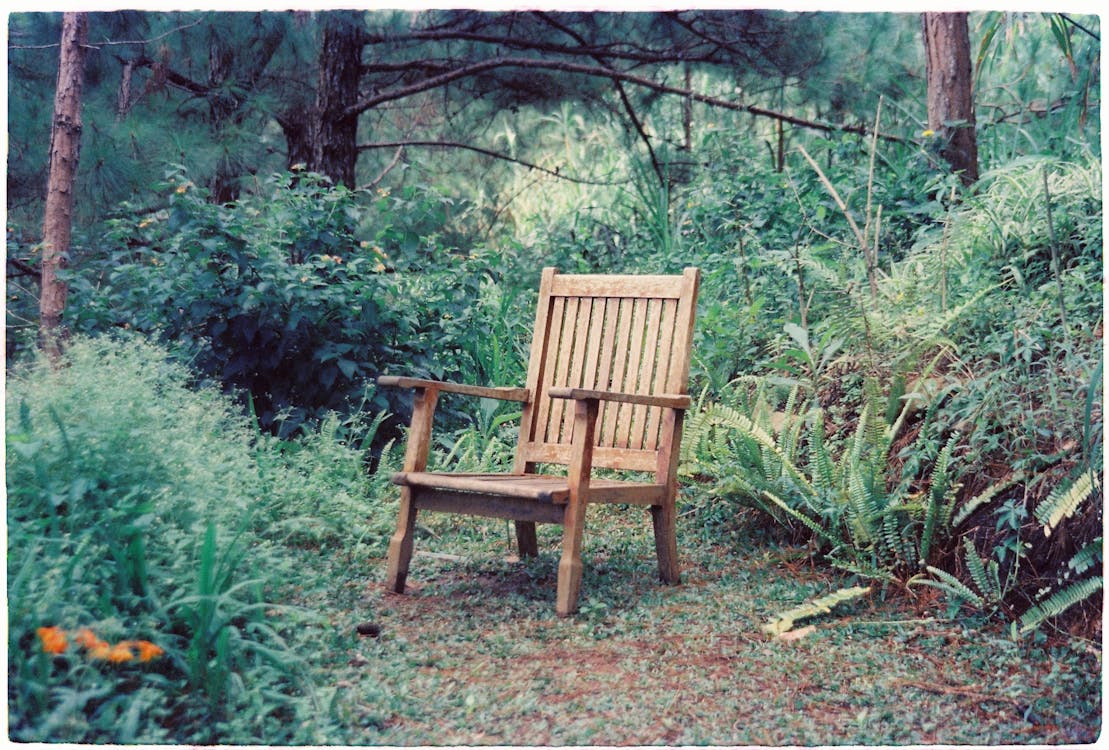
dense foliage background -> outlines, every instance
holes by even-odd
[[[948,171],[925,124],[917,16],[740,13],[742,55],[656,69],[661,80],[805,119],[879,130],[882,137],[818,129],[566,73],[502,71],[371,110],[360,118],[356,185],[339,185],[290,161],[290,113],[309,106],[324,14],[95,13],[93,42],[147,39],[146,44],[102,45],[90,58],[67,324],[74,336],[62,369],[36,358],[37,261],[58,21],[52,13],[10,16],[7,266],[7,486],[10,722],[15,740],[306,743],[328,738],[307,666],[315,647],[300,626],[323,616],[279,604],[293,549],[359,548],[371,560],[389,535],[393,497],[386,482],[407,404],[369,385],[385,371],[505,386],[522,382],[539,268],[582,272],[663,273],[694,264],[704,271],[691,386],[697,402],[682,450],[688,509],[698,527],[725,532],[755,509],[814,554],[892,597],[942,591],[949,614],[1004,626],[1015,639],[1053,627],[1088,634],[1101,631],[1103,411],[1103,244],[1099,19],[1025,14],[971,14],[982,179],[969,188]],[[413,38],[412,31],[468,23],[500,31],[508,15],[358,13],[373,42],[365,66],[397,80],[484,44],[478,39]],[[491,402],[444,404],[436,457],[486,469],[510,458],[513,424]],[[40,627],[156,642],[165,655],[149,662],[100,662],[73,646],[59,657],[44,652]],[[672,32],[650,13],[556,18],[601,45],[616,29],[653,45]],[[550,40],[522,17],[512,33]]]

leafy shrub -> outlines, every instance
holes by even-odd
[[[765,381],[802,386],[821,409],[830,434],[815,429],[815,415],[795,399],[784,411],[799,432],[777,431],[765,422],[775,401],[765,389],[766,402],[710,378],[716,400],[691,420],[689,470],[715,479],[718,494],[764,509],[781,524],[806,528],[824,550],[850,550],[852,568],[869,575],[900,569],[902,578],[930,562],[926,582],[989,614],[1001,614],[1025,633],[1088,597],[1086,611],[1097,609],[1100,585],[1087,563],[1101,545],[1102,491],[1096,480],[1069,510],[1061,532],[1049,535],[1032,518],[1078,483],[1083,473],[1100,472],[1102,424],[1101,361],[1102,310],[1100,166],[1096,158],[1067,164],[1038,159],[1014,163],[984,176],[980,191],[922,213],[917,245],[889,263],[874,297],[860,290],[862,258],[841,257],[842,268],[812,262],[816,256],[797,254],[809,281],[840,291],[847,304],[812,306],[809,329],[785,323],[786,338],[775,341],[767,321],[753,333],[763,341],[753,372],[780,371]],[[921,549],[926,521],[917,498],[943,454],[935,436],[959,434],[959,460],[944,468],[952,497],[942,503],[927,550]],[[862,435],[865,455],[890,461],[834,463],[828,475],[843,501],[828,506],[816,486],[819,465],[798,450],[814,450],[824,436],[845,455]],[[912,403],[904,439],[872,441],[863,422],[883,413],[888,426]],[[889,383],[888,398],[875,402],[859,384],[870,377]],[[890,522],[896,533],[874,535]],[[1049,196],[1055,222],[1047,221]]]
[[[191,374],[150,343],[75,339],[60,369],[41,362],[25,366],[9,378],[6,402],[9,706],[12,737],[24,741],[115,742],[225,742],[292,739],[309,714],[301,663],[275,625],[265,586],[281,576],[280,557],[252,531],[251,516],[263,485],[249,425],[216,391],[190,388]],[[107,644],[149,642],[165,653],[157,658],[103,659],[76,647],[75,635],[85,629]],[[43,627],[71,634],[66,649],[51,648],[38,632]]]
[[[182,352],[200,371],[226,385],[249,393],[262,426],[293,428],[330,410],[347,410],[361,401],[365,381],[399,360],[418,372],[434,356],[418,349],[413,310],[394,274],[388,274],[386,251],[367,240],[356,240],[361,213],[350,190],[332,187],[312,175],[276,175],[264,190],[231,206],[215,206],[181,173],[173,172],[163,189],[168,193],[169,207],[142,217],[132,214],[109,223],[109,249],[102,259],[72,273],[71,327],[83,331],[104,331],[116,326],[156,334]]]
[[[427,377],[513,384],[524,379],[526,336],[530,331],[537,274],[533,255],[475,249],[465,253],[442,245],[443,237],[418,235],[437,202],[436,195],[407,191],[404,196],[380,195],[369,209],[360,206],[358,195],[342,187],[331,187],[320,176],[280,174],[234,205],[216,206],[179,171],[172,171],[161,187],[169,207],[144,214],[125,204],[109,224],[100,253],[80,253],[81,266],[68,273],[72,292],[67,321],[74,330],[91,333],[120,328],[155,334],[204,375],[247,397],[261,426],[288,438],[303,424],[323,419],[329,412],[354,413],[367,400],[373,411],[405,412],[406,405],[401,392],[367,390],[366,385],[384,371]],[[393,420],[379,433],[380,443],[396,434]],[[462,423],[463,416],[447,412],[447,418]]]

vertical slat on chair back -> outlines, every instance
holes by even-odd
[[[549,387],[564,386],[642,394],[686,394],[699,272],[689,267],[681,276],[652,276],[560,275],[553,269],[543,270],[527,385],[536,396],[523,415],[516,469],[531,463],[568,463],[573,421],[571,402],[547,397]],[[594,466],[620,469],[655,470],[658,446],[669,438],[663,434],[662,408],[603,401],[596,432]]]

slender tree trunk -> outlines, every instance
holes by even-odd
[[[58,278],[58,271],[66,267],[70,248],[76,176],[80,150],[82,85],[88,33],[88,13],[67,12],[63,15],[59,72],[57,80],[50,148],[48,188],[45,205],[42,250],[40,311],[40,335],[42,346],[53,360],[60,356],[63,336],[62,319],[67,297],[67,285]]]
[[[959,173],[964,184],[969,185],[977,181],[979,175],[969,36],[966,12],[954,13],[926,13],[922,14],[923,34],[926,59],[928,124],[942,141],[941,154],[955,172]]]

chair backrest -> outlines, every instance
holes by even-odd
[[[536,463],[569,464],[573,419],[572,402],[547,396],[550,387],[570,387],[640,394],[687,394],[694,317],[700,274],[696,268],[686,268],[680,276],[632,275],[565,275],[547,267],[542,274],[527,380],[533,397],[522,416],[516,466],[518,471]],[[661,408],[602,401],[592,465],[603,468],[656,471],[659,450],[670,442]]]

